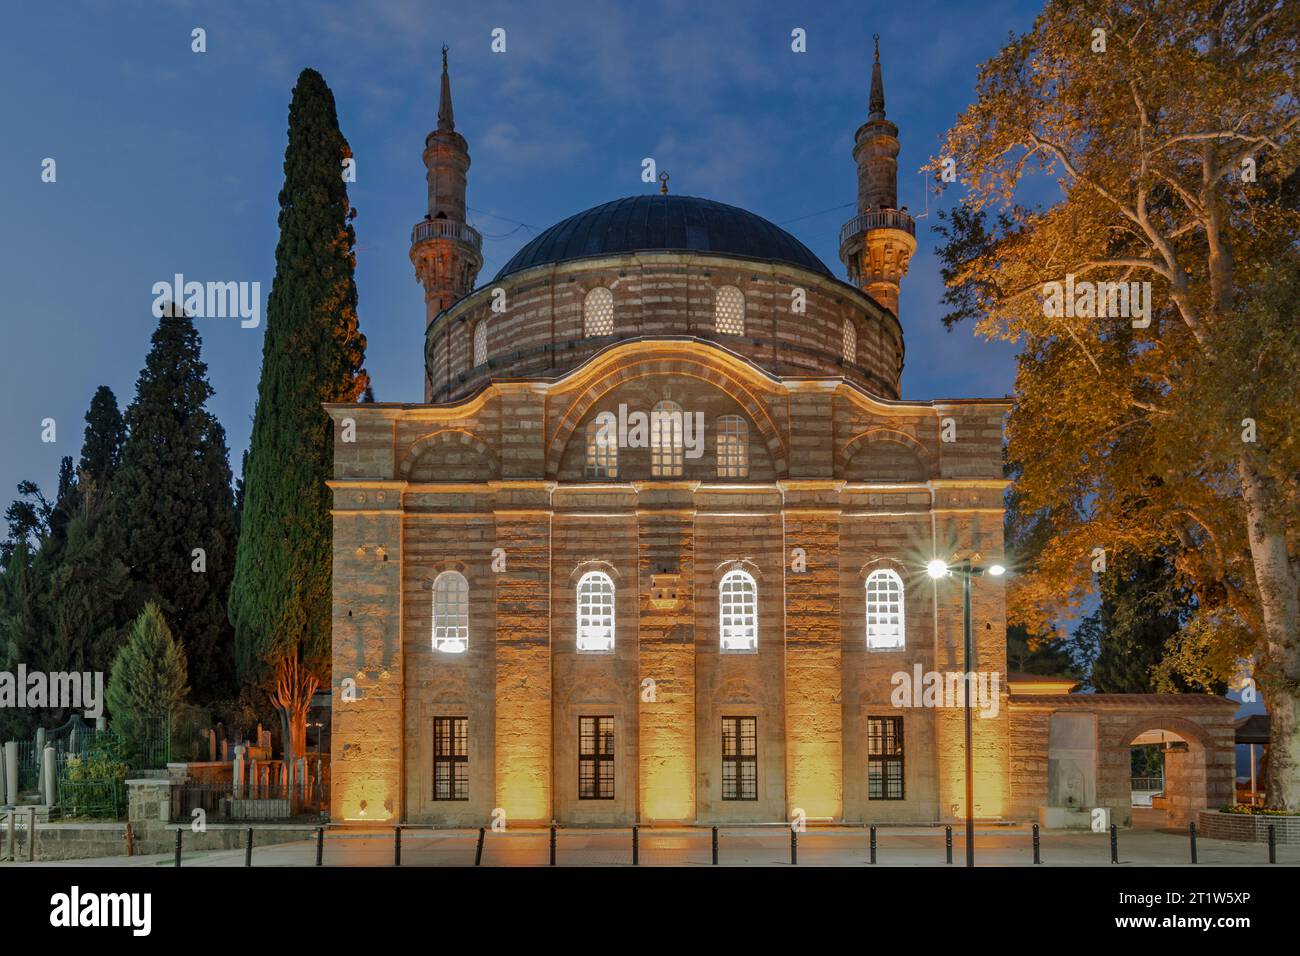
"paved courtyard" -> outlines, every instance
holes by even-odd
[[[730,827],[719,829],[719,864],[729,866],[790,866],[790,832],[780,827]],[[615,866],[631,864],[631,829],[561,829],[557,836],[557,866]],[[641,828],[638,840],[641,866],[711,866],[711,835],[708,829]],[[400,858],[403,866],[473,866],[478,831],[403,829]],[[866,828],[818,828],[798,834],[798,864],[812,866],[857,866],[869,863],[869,835]],[[943,828],[881,828],[877,832],[877,864],[889,866],[945,865],[945,838]],[[1123,866],[1175,866],[1191,864],[1187,833],[1139,828],[1118,831],[1118,859]],[[324,866],[392,866],[395,858],[393,830],[327,830],[324,847]],[[1109,834],[1055,830],[1041,834],[1041,866],[1110,866]],[[549,833],[544,828],[485,834],[482,866],[546,866],[549,860]],[[976,831],[976,864],[983,866],[1032,866],[1032,838],[1028,827],[989,827]],[[1198,838],[1198,863],[1222,867],[1268,865],[1266,845]],[[254,847],[253,866],[314,866],[315,840]],[[18,865],[57,866],[173,866],[173,853]],[[244,866],[244,849],[183,852],[182,866]],[[1300,846],[1278,845],[1277,864],[1300,865]],[[965,862],[961,829],[953,828],[953,866]]]

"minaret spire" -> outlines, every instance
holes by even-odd
[[[879,56],[879,37],[876,33],[873,38],[875,44],[871,86],[869,102],[869,120],[885,119],[885,104],[882,74]]]
[[[454,131],[455,127],[448,67],[448,47],[445,43],[442,47],[442,67],[440,97],[438,116],[438,130],[443,131]]]
[[[447,57],[448,46],[442,45],[441,89],[436,129],[427,135],[422,158],[427,172],[427,214],[413,227],[410,255],[418,280],[424,285],[426,309],[426,400],[446,386],[449,373],[449,332],[444,325],[434,336],[429,333],[438,316],[472,290],[482,265],[481,236],[467,221],[467,174],[470,164],[468,144],[463,135],[455,130]]]
[[[857,169],[857,216],[841,228],[840,255],[851,281],[898,316],[900,284],[916,246],[914,221],[905,208],[897,207],[897,160],[900,150],[897,126],[886,117],[878,33],[874,38],[874,50],[867,122],[856,131],[853,154]]]

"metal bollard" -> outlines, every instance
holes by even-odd
[[[1034,823],[1032,829],[1033,864],[1041,864],[1040,851],[1040,831],[1039,824]]]
[[[719,851],[718,836],[718,830],[717,826],[712,826],[712,862],[714,865],[718,864]]]
[[[175,867],[180,867],[181,863],[183,831],[179,826],[176,831],[175,844]]]
[[[485,835],[485,827],[480,827],[478,833],[474,866],[480,866],[484,847]]]
[[[1275,828],[1273,824],[1269,824],[1267,830],[1267,837],[1269,856],[1269,863],[1272,864],[1276,863],[1276,843]]]
[[[394,828],[394,866],[401,867],[401,829],[399,825]]]
[[[874,865],[877,861],[877,833],[875,825],[870,825],[870,863]]]
[[[791,861],[791,865],[797,865],[797,832],[792,826],[791,831],[791,841],[790,845]]]
[[[945,826],[946,864],[952,864],[952,829],[951,825]]]
[[[550,854],[549,865],[556,866],[557,848],[557,828],[553,823],[550,828]]]
[[[246,834],[245,861],[245,867],[251,867],[252,859],[254,833],[253,827],[248,827]]]
[[[1190,851],[1190,859],[1192,864],[1197,864],[1197,839],[1196,824],[1193,820],[1189,825]]]
[[[324,827],[318,827],[317,830],[316,856],[315,865],[319,867],[323,865],[323,851],[324,831]]]
[[[639,827],[635,825],[632,828],[632,865],[639,865]]]
[[[1118,863],[1117,826],[1112,823],[1109,827],[1111,863]]]

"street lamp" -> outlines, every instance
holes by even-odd
[[[967,867],[974,867],[973,771],[971,685],[972,641],[970,604],[971,600],[971,578],[985,575],[1000,577],[1007,571],[1002,564],[993,564],[987,567],[974,566],[969,558],[965,558],[959,564],[951,566],[938,558],[927,563],[927,573],[933,579],[937,580],[953,574],[959,575],[963,582],[964,679],[965,685],[963,696],[965,739],[965,794],[966,816],[965,838]]]

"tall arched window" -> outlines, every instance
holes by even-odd
[[[867,647],[873,649],[895,649],[905,647],[904,617],[904,591],[902,579],[894,570],[880,569],[870,573],[866,582],[866,637]]]
[[[585,296],[583,309],[584,323],[584,336],[607,335],[613,333],[613,299],[611,290],[605,287],[597,287],[590,290]]]
[[[679,404],[666,400],[656,404],[651,412],[650,435],[652,477],[677,477],[683,474],[684,454],[683,412]]]
[[[723,415],[716,421],[717,447],[717,477],[743,478],[748,476],[749,467],[748,448],[748,427],[744,418],[738,415]]]
[[[745,302],[743,293],[736,286],[724,285],[715,292],[715,329],[720,334],[744,335]]]
[[[612,413],[601,413],[587,425],[585,475],[589,478],[616,478],[618,474],[618,444],[617,423]]]
[[[851,319],[845,319],[843,324],[842,341],[842,350],[843,360],[847,363],[856,363],[857,357],[857,340],[856,329]]]
[[[473,366],[478,367],[487,362],[487,320],[481,320],[474,326],[473,343]]]
[[[433,585],[433,650],[445,653],[464,653],[467,649],[469,630],[468,597],[469,593],[468,584],[464,576],[457,571],[445,571],[438,575]]]
[[[612,579],[604,572],[594,571],[583,575],[579,581],[577,591],[577,650],[581,652],[608,652],[614,650],[615,632],[615,589]]]
[[[743,570],[733,570],[725,574],[719,585],[720,650],[725,651],[757,652],[757,607],[756,584],[753,577]]]

